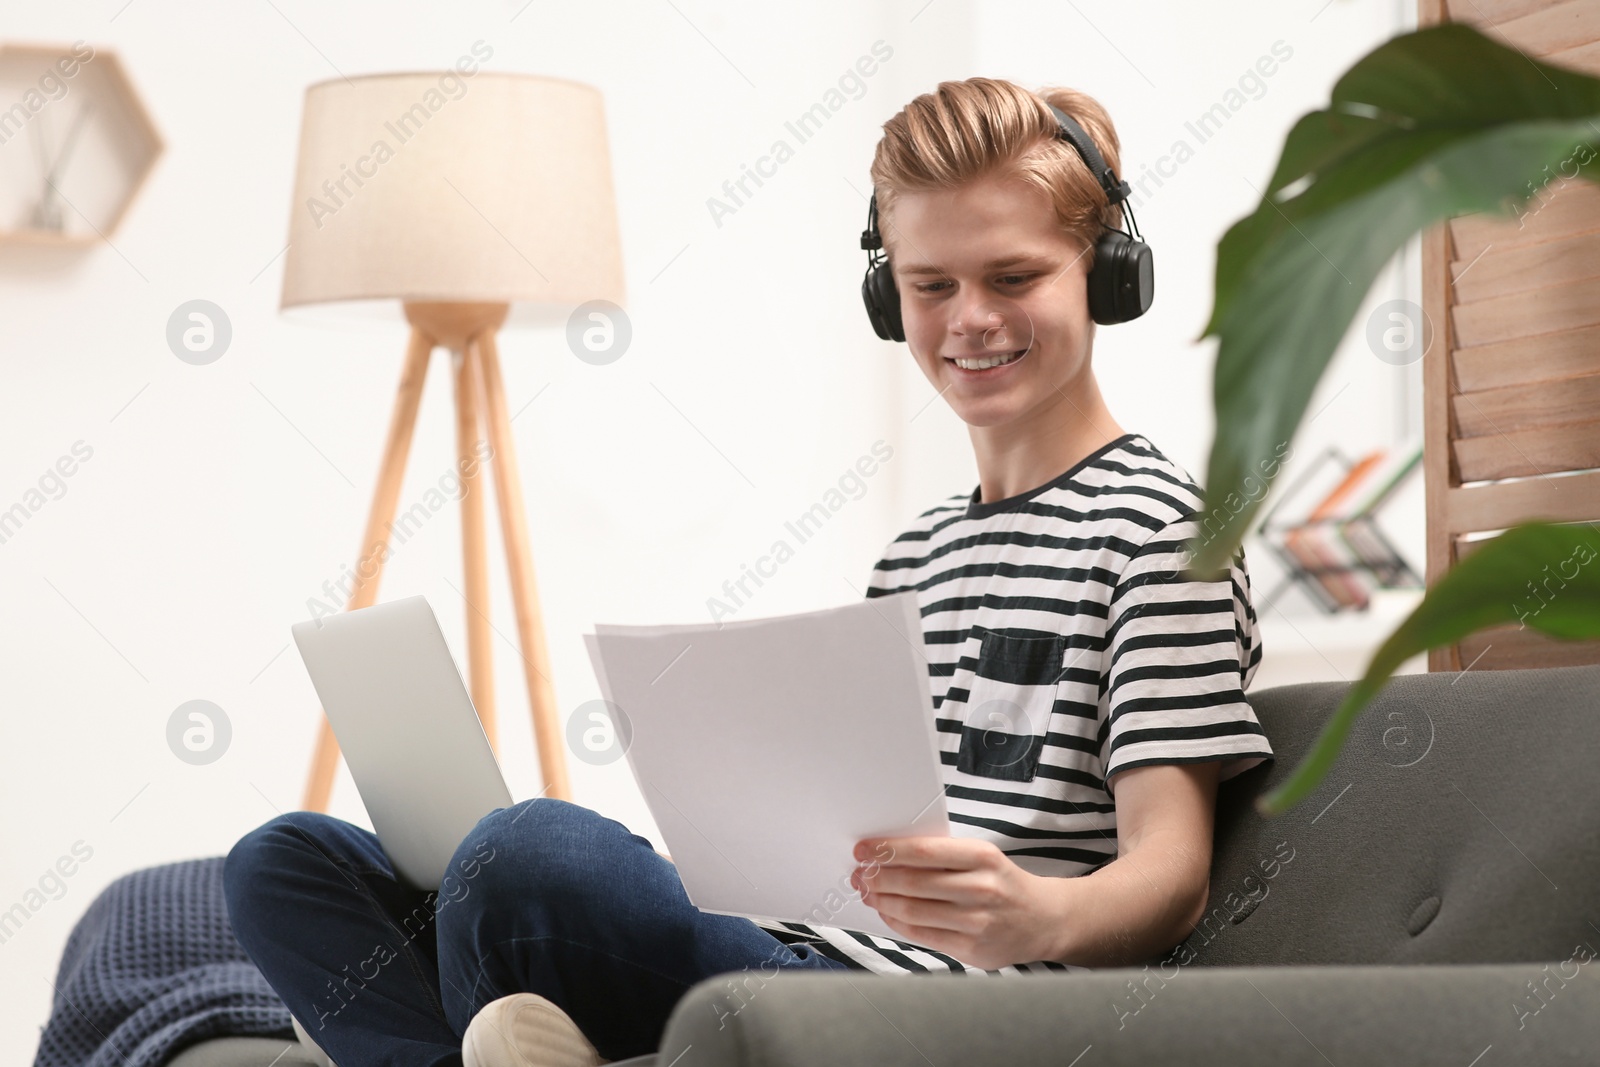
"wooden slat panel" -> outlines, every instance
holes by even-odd
[[[1600,420],[1581,422],[1458,440],[1453,444],[1456,462],[1464,482],[1544,475],[1562,472],[1600,468]]]
[[[1456,299],[1464,303],[1536,289],[1549,284],[1560,284],[1600,276],[1600,211],[1589,219],[1589,232],[1563,234],[1547,242],[1515,246],[1504,249],[1494,247],[1475,260],[1456,260],[1450,265]]]
[[[1456,349],[1453,355],[1455,387],[1465,393],[1531,382],[1600,372],[1600,326],[1591,326],[1488,345]]]
[[[1502,531],[1493,531],[1486,536],[1484,532],[1458,535],[1453,537],[1456,562],[1464,561],[1486,546],[1492,543],[1501,535]],[[1592,522],[1579,522],[1570,524],[1579,527],[1594,527],[1600,525]]]
[[[1468,303],[1458,303],[1451,311],[1452,324],[1458,343],[1463,346],[1485,344],[1583,326],[1600,324],[1600,279],[1585,279],[1580,281]]]
[[[1428,552],[1426,578],[1431,588],[1453,564],[1474,554],[1487,540],[1463,540],[1467,531],[1499,531],[1528,521],[1593,522],[1600,517],[1600,468],[1544,477],[1518,477],[1530,470],[1600,464],[1600,415],[1590,387],[1600,376],[1600,252],[1600,188],[1570,160],[1551,166],[1520,214],[1483,214],[1453,219],[1422,236],[1422,301],[1438,342],[1423,359],[1424,454]],[[1538,59],[1600,75],[1600,0],[1416,0],[1419,27],[1453,19],[1478,25],[1487,35]],[[1428,653],[1429,671],[1541,667],[1600,662],[1600,641],[1563,642],[1514,626],[1475,635]],[[1581,380],[1590,404],[1575,414],[1576,400],[1538,382]],[[1531,420],[1565,414],[1570,422],[1533,427]],[[1504,432],[1460,436],[1501,421]]]
[[[1449,21],[1471,23],[1486,30],[1485,24],[1492,25],[1523,16],[1549,6],[1550,0],[1446,0],[1445,9]]]
[[[1462,668],[1477,670],[1540,668],[1600,663],[1600,640],[1565,641],[1552,638],[1536,630],[1514,625],[1486,630],[1464,637],[1458,645]]]
[[[1459,483],[1455,473],[1451,446],[1450,353],[1460,345],[1453,335],[1448,312],[1448,264],[1452,257],[1451,226],[1442,222],[1425,229],[1421,236],[1421,296],[1425,315],[1436,325],[1434,343],[1426,348],[1422,359],[1424,447],[1423,459],[1425,514],[1425,584],[1431,588],[1452,566],[1451,533],[1458,529],[1449,522],[1448,493]],[[1429,651],[1427,668],[1431,671],[1459,669],[1455,645]],[[1437,4],[1441,0],[1424,0],[1418,17],[1426,19],[1428,3]]]
[[[1443,529],[1453,533],[1502,529],[1536,519],[1558,522],[1590,521],[1600,517],[1600,470],[1552,477],[1535,477],[1481,486],[1459,486],[1446,490],[1443,506]]]
[[[1600,41],[1561,50],[1544,57],[1542,61],[1562,66],[1592,75],[1600,74]]]
[[[1464,438],[1529,430],[1558,424],[1583,422],[1600,414],[1600,374],[1581,377],[1531,383],[1451,397],[1458,437]],[[1463,470],[1462,480],[1470,480]]]
[[[1484,546],[1494,540],[1493,537],[1470,539],[1464,536],[1453,537],[1455,557],[1457,563],[1465,560]]]
[[[1600,5],[1590,0],[1567,0],[1569,2],[1552,4],[1540,10],[1495,24],[1493,34],[1535,58],[1600,40]]]
[[[1459,645],[1460,665],[1455,670],[1470,666],[1475,670],[1558,666],[1600,662],[1600,640],[1560,641],[1519,623],[1508,623],[1464,637]],[[1464,560],[1493,541],[1494,537],[1471,540],[1454,538],[1457,561]],[[1523,607],[1531,611],[1537,609],[1536,593],[1530,591]],[[1551,579],[1550,596],[1561,592],[1559,579]]]
[[[1423,388],[1426,584],[1430,586],[1452,566],[1450,535],[1445,519],[1445,492],[1454,483],[1448,424],[1450,416],[1448,401],[1452,353],[1458,346],[1450,334],[1448,313],[1449,267],[1453,248],[1451,224],[1443,222],[1431,226],[1421,234],[1421,297],[1425,314],[1436,326],[1436,344],[1426,349],[1422,360]],[[1444,0],[1417,0],[1418,27],[1439,24],[1449,18]],[[1456,644],[1428,650],[1428,671],[1438,671],[1458,668]]]
[[[1594,229],[1596,219],[1600,219],[1600,186],[1587,178],[1564,176],[1558,167],[1552,169],[1552,180],[1523,205],[1521,216],[1480,213],[1453,218],[1449,222],[1457,258],[1470,263],[1492,244],[1497,251],[1528,244],[1535,244]],[[1588,167],[1600,166],[1600,160],[1589,162]]]

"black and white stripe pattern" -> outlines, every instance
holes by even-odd
[[[991,841],[1026,871],[1051,877],[1083,875],[1115,858],[1117,843],[1112,774],[1147,764],[1220,761],[1223,780],[1273,757],[1244,692],[1260,661],[1261,647],[1243,550],[1235,551],[1227,581],[1194,582],[1181,574],[1185,545],[1198,533],[1203,494],[1191,478],[1140,434],[1123,434],[1042,487],[1007,499],[979,504],[977,489],[931,508],[889,546],[872,574],[868,597],[917,590],[952,833]],[[763,920],[758,923],[784,941],[811,941],[821,952],[857,968],[884,973],[956,973],[998,975],[1081,968],[1043,960],[986,970],[890,939],[853,931]]]

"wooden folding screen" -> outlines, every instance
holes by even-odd
[[[1423,362],[1427,548],[1426,580],[1430,585],[1483,542],[1481,534],[1535,519],[1600,524],[1600,184],[1600,159],[1575,151],[1571,160],[1550,172],[1517,219],[1466,215],[1435,226],[1422,234],[1423,308],[1433,326],[1433,338]],[[1419,24],[1463,21],[1534,58],[1600,75],[1600,0],[1419,0]],[[1487,630],[1429,654],[1429,671],[1500,669],[1600,662],[1600,641],[1565,642],[1514,624]],[[1540,596],[1560,595],[1560,580],[1551,573],[1531,574],[1522,610],[1536,611]]]

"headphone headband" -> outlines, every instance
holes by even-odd
[[[867,229],[863,231],[861,238],[861,245],[862,249],[871,251],[880,249],[884,246],[878,229],[876,196],[875,189],[869,202],[869,213]]]
[[[1092,175],[1106,192],[1109,205],[1113,206],[1131,196],[1131,188],[1126,181],[1120,181],[1104,159],[1090,136],[1077,122],[1054,105],[1046,103],[1058,121],[1060,137],[1072,144],[1089,169]]]

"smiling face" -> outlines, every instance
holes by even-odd
[[[1090,362],[1095,327],[1088,310],[1086,281],[1089,262],[1085,248],[1058,229],[1048,194],[1015,178],[985,177],[950,190],[900,193],[884,228],[886,246],[898,287],[907,343],[925,376],[963,421],[975,429],[1021,431],[1092,388]]]

